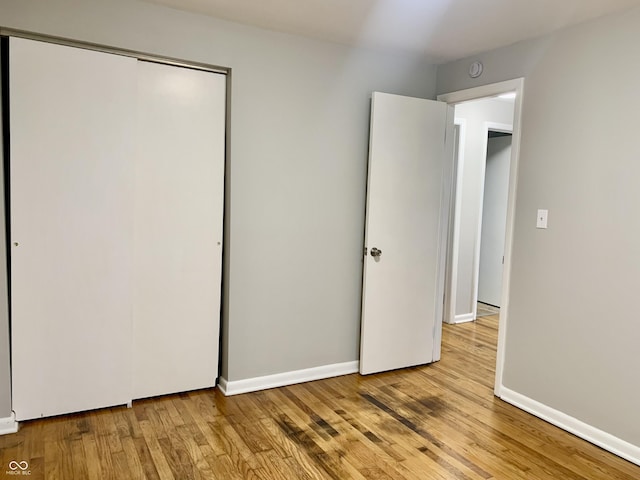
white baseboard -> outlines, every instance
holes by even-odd
[[[234,381],[230,381],[220,376],[218,387],[225,396],[229,396],[273,388],[344,375],[358,372],[359,368],[359,361],[341,363],[276,374]]]
[[[635,464],[640,465],[640,447],[632,444],[568,415],[507,388],[501,385],[500,392],[500,398],[505,401],[554,425],[604,449]]]
[[[15,415],[12,413],[11,417],[0,418],[0,435],[10,434],[18,432],[19,424],[15,419]]]
[[[456,315],[453,322],[450,323],[454,324],[457,324],[469,322],[475,320],[475,316],[474,316],[473,312],[469,313],[460,315]]]

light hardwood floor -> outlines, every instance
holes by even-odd
[[[28,461],[32,479],[225,479],[563,479],[640,479],[640,468],[556,428],[495,398],[492,393],[497,325],[497,317],[485,317],[473,323],[444,326],[442,360],[436,364],[364,377],[353,375],[227,398],[214,389],[134,402],[133,409],[115,408],[24,423],[18,434],[0,437],[0,479],[4,478],[9,461]]]

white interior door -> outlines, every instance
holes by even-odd
[[[375,92],[372,101],[366,227],[366,248],[364,266],[360,372],[366,374],[427,363],[437,359],[439,350],[437,330],[442,315],[444,262],[440,250],[446,242],[448,192],[444,192],[445,180],[450,173],[450,166],[445,164],[445,135],[448,126],[453,131],[452,113],[445,103]]]
[[[221,277],[222,228],[224,180],[226,79],[224,75],[155,63],[138,62],[138,97],[137,154],[135,184],[134,277],[134,399],[213,386],[218,375]]]
[[[127,57],[21,39],[11,38],[10,43],[10,111],[11,145],[10,149],[12,361],[12,396],[16,419],[22,420],[126,403],[131,400],[131,317],[132,173],[135,90],[135,60]]]

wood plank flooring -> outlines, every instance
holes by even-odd
[[[0,478],[18,478],[7,474],[9,461],[28,461],[32,479],[61,480],[150,479],[426,479],[462,479],[473,480],[500,479],[607,479],[640,479],[640,468],[554,427],[495,398],[492,393],[497,323],[496,316],[480,318],[477,322],[444,326],[442,360],[432,365],[364,377],[353,375],[227,398],[214,389],[134,402],[132,410],[122,407],[26,422],[17,434],[0,437]]]

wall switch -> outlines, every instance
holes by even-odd
[[[544,209],[539,209],[537,212],[537,219],[536,228],[542,229],[546,229],[547,227],[548,214],[548,210]]]

